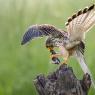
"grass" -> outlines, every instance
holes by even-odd
[[[30,43],[24,46],[20,45],[22,37],[28,26],[35,24],[40,24],[45,23],[52,24],[59,28],[65,29],[65,23],[68,17],[70,16],[79,9],[83,8],[88,5],[92,4],[95,1],[89,0],[77,0],[77,3],[73,0],[0,0],[0,95],[35,95],[37,94],[34,87],[33,82],[34,78],[35,80],[36,75],[41,74],[39,73],[47,74],[52,71],[54,71],[57,67],[56,65],[50,64],[49,59],[49,53],[45,46],[44,42],[45,38],[41,39],[34,40]],[[85,55],[87,62],[88,65],[95,79],[95,68],[94,70],[95,64],[95,49],[94,51],[95,46],[94,44],[95,26],[94,28],[90,30],[90,31],[86,37],[86,50]],[[81,69],[80,67],[75,60],[71,58],[69,61],[69,65],[73,67],[76,74],[79,78],[81,78],[83,74]],[[89,93],[89,95],[93,95],[95,90],[91,89]]]

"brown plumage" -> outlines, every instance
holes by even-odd
[[[85,44],[84,42],[85,38],[85,34],[93,25],[94,27],[95,21],[95,5],[93,4],[92,6],[84,8],[83,10],[80,10],[76,13],[70,17],[69,17],[67,22],[66,25],[67,32],[63,30],[59,29],[58,29],[55,27],[51,25],[46,24],[38,25],[34,25],[28,28],[28,29],[24,35],[23,38],[21,45],[22,43],[22,45],[35,38],[39,37],[48,36],[48,39],[46,41],[46,47],[50,50],[53,55],[52,56],[53,57],[57,58],[59,56],[63,56],[64,60],[63,64],[64,63],[67,63],[67,61],[70,56],[74,56],[78,58],[80,63],[81,62],[83,61],[80,61],[80,59],[84,61],[84,57],[83,53],[84,55]],[[54,50],[53,52],[54,47],[58,47],[60,51],[60,53],[56,54],[55,53],[53,54]],[[54,60],[56,61],[55,63],[59,61]]]

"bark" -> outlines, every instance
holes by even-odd
[[[67,66],[68,65],[61,65],[56,71],[51,74],[50,74],[46,77],[43,75],[41,75],[37,76],[34,82],[34,83],[39,95],[88,95],[88,92],[90,88],[91,84],[91,80],[90,75],[86,73],[86,74],[83,75],[83,79],[81,80],[77,79],[74,73],[72,68]]]

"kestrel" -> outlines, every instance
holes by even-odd
[[[85,44],[85,34],[94,26],[95,22],[95,5],[93,4],[92,6],[84,8],[83,10],[80,10],[69,18],[68,19],[67,23],[66,24],[66,29],[67,29],[66,31],[59,29],[58,29],[55,27],[51,25],[45,24],[40,25],[36,25],[30,26],[24,35],[21,43],[23,45],[30,41],[31,40],[38,37],[48,36],[47,40],[46,41],[46,46],[50,51],[52,54],[52,60],[56,63],[60,63],[60,59],[59,61],[58,57],[61,56],[64,58],[64,62],[62,63],[67,63],[69,57],[72,56],[76,57],[79,62],[79,63],[84,62],[85,62],[84,56]],[[58,53],[57,54],[54,50],[55,47],[59,48],[60,52]]]

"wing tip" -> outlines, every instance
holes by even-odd
[[[92,10],[93,8],[94,10],[95,4],[94,4],[92,5],[88,8],[88,11]]]
[[[73,18],[69,17],[67,22],[65,24],[67,27],[69,24],[72,20],[72,19]]]
[[[29,40],[28,40],[24,38],[23,38],[21,42],[21,46],[22,45],[26,44]]]
[[[78,16],[92,10],[95,8],[95,4],[93,4],[89,7],[86,7],[82,10],[78,11],[77,13],[70,17],[68,19],[67,23],[64,25],[68,26],[70,22]]]
[[[26,43],[23,41],[22,40],[21,45],[24,45]]]
[[[29,41],[33,39],[32,38],[25,36],[24,36],[21,42],[21,45],[23,45],[27,43],[27,42],[31,42]]]
[[[83,10],[83,14],[87,12],[89,8],[87,7],[86,6]]]
[[[38,26],[36,25],[31,25],[33,26],[29,26],[29,27],[23,36],[21,43],[21,45],[23,45],[30,41],[33,37],[31,36],[33,36],[32,33],[33,27],[34,29]]]

